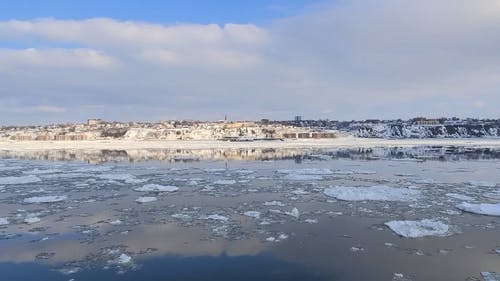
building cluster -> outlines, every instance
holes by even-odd
[[[268,122],[255,122],[251,121],[233,122],[224,121],[212,122],[186,121],[167,121],[154,123],[122,122],[108,122],[97,119],[90,119],[84,124],[64,124],[45,126],[24,126],[20,127],[10,126],[0,128],[0,139],[18,141],[69,141],[118,139],[127,140],[212,140],[245,141],[292,138],[296,139],[309,138],[336,138],[336,133],[332,131],[315,129],[293,125]]]

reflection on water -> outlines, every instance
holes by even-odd
[[[215,256],[182,257],[174,256],[169,256],[158,258],[151,258],[141,261],[140,270],[131,271],[126,274],[117,274],[113,271],[106,269],[94,269],[71,274],[71,278],[78,280],[96,280],[117,281],[138,280],[159,281],[170,280],[174,281],[215,280],[240,280],[244,281],[265,280],[281,280],[285,281],[304,280],[316,281],[323,280],[336,280],[330,278],[326,278],[319,273],[300,264],[283,261],[269,255],[262,254],[254,256],[241,256],[233,257],[225,255]],[[2,275],[2,280],[13,280],[34,281],[42,280],[68,280],[68,276],[39,265],[35,263],[0,263],[0,271]]]
[[[14,158],[32,160],[67,161],[83,161],[91,163],[118,162],[132,162],[149,161],[190,162],[204,160],[242,160],[246,161],[267,160],[286,160],[293,159],[299,162],[306,159],[317,159],[321,160],[338,159],[374,160],[379,159],[406,159],[429,160],[483,160],[500,159],[500,150],[496,148],[463,147],[449,146],[422,146],[420,147],[387,147],[365,148],[333,149],[274,148],[230,149],[199,149],[193,150],[171,149],[142,149],[120,150],[64,150],[16,151],[0,150],[0,158]]]
[[[480,277],[480,271],[500,271],[500,221],[498,217],[464,213],[455,206],[465,201],[471,203],[500,203],[500,184],[498,152],[488,148],[444,147],[415,147],[336,150],[216,150],[64,151],[26,152],[22,154],[3,151],[0,165],[0,273],[9,280],[69,280],[248,280],[461,280]],[[448,236],[411,239],[397,236],[383,224],[392,220],[417,220],[436,219],[449,226]],[[331,186],[352,187],[383,186],[406,191],[413,196],[402,200],[380,197],[358,201],[340,200],[324,193]],[[243,161],[209,161],[205,160],[247,160]],[[63,161],[36,161],[46,159]]]

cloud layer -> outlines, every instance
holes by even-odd
[[[75,121],[81,121],[90,116],[114,120],[153,120],[179,118],[200,119],[218,119],[227,114],[234,119],[256,119],[265,118],[288,119],[297,114],[312,118],[349,119],[358,118],[405,118],[419,115],[446,116],[499,117],[500,55],[500,3],[495,0],[432,0],[412,1],[388,0],[344,1],[325,3],[306,10],[296,16],[277,20],[266,26],[247,24],[206,25],[192,24],[164,25],[141,22],[127,22],[104,18],[80,20],[37,19],[26,21],[15,20],[0,22],[0,112],[3,124]]]

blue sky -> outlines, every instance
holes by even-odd
[[[210,23],[224,24],[229,22],[234,23],[264,23],[276,18],[291,16],[297,13],[307,6],[318,1],[306,0],[186,0],[113,0],[31,0],[1,0],[0,20],[18,19],[23,20],[45,17],[52,17],[62,19],[82,19],[96,17],[107,17],[122,20],[131,20],[170,24],[179,22]]]
[[[90,118],[125,121],[136,120],[149,121],[179,119],[220,120],[226,113],[232,120],[289,119],[301,114],[306,118],[335,120],[410,118],[416,116],[498,118],[500,114],[500,63],[499,48],[500,5],[498,0],[294,0],[205,1],[200,0],[138,1],[0,0],[0,124],[16,124],[80,122]]]

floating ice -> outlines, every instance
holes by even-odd
[[[225,222],[229,220],[227,217],[221,215],[215,214],[213,214],[206,217],[206,219],[212,220],[221,221]]]
[[[500,216],[500,203],[494,204],[480,203],[482,204],[473,204],[465,202],[462,203],[455,206],[457,207],[457,208],[464,211],[472,213],[485,215],[494,216]]]
[[[300,215],[299,210],[295,207],[289,212],[285,212],[285,214],[292,216],[298,219]]]
[[[303,181],[312,180],[321,180],[324,178],[320,175],[316,175],[298,174],[288,174],[284,176],[283,179],[287,180],[291,180],[296,181],[294,180],[300,181],[305,180]]]
[[[113,220],[115,221],[111,221],[110,224],[113,225],[121,225],[123,222],[120,220]]]
[[[178,190],[180,188],[173,186],[166,186],[155,184],[147,184],[143,186],[138,188],[133,189],[136,191],[143,192],[173,192]]]
[[[40,218],[35,215],[37,214],[28,214],[26,218],[24,220],[25,223],[28,224],[32,224],[40,222],[41,220]]]
[[[280,201],[267,201],[263,203],[265,206],[285,206],[285,204]]]
[[[466,195],[455,193],[447,193],[446,196],[459,200],[468,201],[473,201],[474,199],[475,198]]]
[[[352,170],[353,173],[358,174],[374,174],[378,173],[376,171],[366,170]]]
[[[213,183],[219,185],[231,185],[236,183],[236,181],[234,180],[217,180]]]
[[[493,182],[481,181],[470,181],[467,183],[473,186],[484,187],[495,187],[496,185],[497,184]]]
[[[52,203],[59,202],[63,201],[67,199],[67,196],[39,196],[37,197],[32,197],[24,199],[24,203]]]
[[[112,180],[123,181],[126,183],[132,183],[130,184],[138,183],[142,183],[148,180],[138,179],[134,176],[130,174],[103,174],[98,176],[99,178],[107,180]]]
[[[0,226],[4,225],[8,225],[9,223],[8,219],[6,218],[1,218],[0,216]]]
[[[157,201],[157,197],[139,197],[139,198],[135,200],[135,202],[140,203],[147,203]]]
[[[500,272],[481,272],[481,276],[483,277],[484,281],[500,281]]]
[[[334,187],[327,188],[324,190],[324,194],[330,197],[333,197],[341,200],[350,201],[378,200],[385,201],[410,201],[416,199],[420,195],[420,191],[416,190],[409,189],[403,188],[396,188],[384,186],[358,187],[350,187],[336,186]]]
[[[286,174],[305,175],[329,175],[333,174],[332,170],[324,168],[307,168],[303,169],[283,169],[276,171],[279,173]]]
[[[305,222],[307,223],[314,224],[318,223],[318,220],[316,219],[306,219]]]
[[[13,184],[25,184],[39,182],[42,180],[36,176],[32,175],[27,175],[29,176],[21,176],[17,177],[13,176],[5,177],[0,177],[0,184],[8,185]]]
[[[297,195],[306,195],[311,193],[302,189],[297,189],[293,191],[290,193]]]
[[[354,174],[354,172],[349,170],[337,170],[332,172],[335,174],[340,175],[350,175]]]
[[[387,226],[398,235],[409,238],[415,238],[427,236],[447,236],[451,235],[448,225],[438,220],[434,219],[424,219],[419,221],[412,221],[408,220],[404,221],[390,221],[385,223],[386,227]]]
[[[244,213],[244,215],[249,217],[256,218],[260,218],[261,213],[257,211],[248,211]]]
[[[126,254],[122,253],[121,255],[117,257],[114,261],[114,263],[119,264],[127,264],[132,262],[132,258]]]
[[[23,171],[23,174],[40,175],[48,174],[52,174],[61,172],[60,170],[56,169],[40,169],[36,168],[36,169],[29,171]]]

